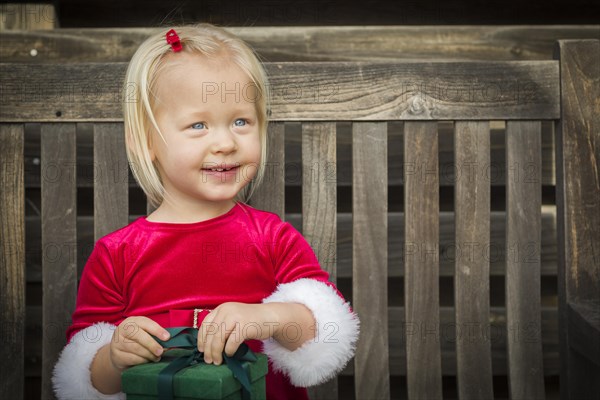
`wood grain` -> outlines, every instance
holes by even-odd
[[[439,196],[437,123],[433,122],[419,122],[407,121],[404,126],[405,190],[404,194],[405,214],[404,228],[405,234],[404,254],[405,266],[405,307],[407,370],[408,399],[442,399],[442,380],[440,342],[439,295]],[[417,165],[423,165],[422,173],[415,173]]]
[[[353,193],[352,210],[352,267],[353,307],[361,322],[361,335],[357,346],[355,358],[355,398],[386,399],[390,396],[389,370],[388,309],[388,283],[387,246],[387,197],[387,123],[353,123],[352,156]]]
[[[95,169],[94,202],[94,236],[96,240],[128,224],[129,207],[128,190],[128,173],[129,167],[125,147],[123,124],[119,123],[99,123],[94,125],[94,165]]]
[[[506,145],[508,169],[506,198],[507,210],[506,241],[507,249],[506,294],[507,314],[509,373],[509,387],[512,398],[545,399],[543,372],[540,306],[541,194],[541,125],[539,121],[507,121]],[[526,166],[527,174],[520,174],[521,166]]]
[[[555,119],[559,117],[558,65],[557,61],[504,61],[484,62],[438,61],[434,62],[407,61],[395,63],[381,62],[265,63],[271,86],[271,121],[318,121],[351,120],[357,121],[462,119],[467,120],[512,119]],[[122,92],[126,63],[83,63],[79,64],[0,64],[0,122],[41,121],[118,121],[122,119],[121,99],[136,94],[129,91],[130,85]]]
[[[492,372],[492,362],[490,340],[480,333],[489,331],[489,311],[490,293],[489,289],[490,209],[490,185],[482,172],[490,165],[490,131],[488,122],[467,122],[457,121],[455,125],[455,161],[457,165],[469,166],[471,173],[462,175],[455,183],[455,238],[457,248],[462,250],[455,261],[455,298],[456,320],[457,332],[456,341],[458,393],[461,399],[493,399]]]
[[[302,234],[311,246],[317,257],[322,268],[329,273],[331,282],[336,283],[337,277],[337,251],[336,247],[337,237],[336,161],[336,127],[334,123],[303,123],[302,128],[302,183]],[[335,378],[310,390],[313,399],[338,399],[338,380]]]
[[[75,308],[77,285],[77,268],[76,225],[77,206],[76,191],[76,124],[42,124],[41,160],[44,173],[42,180],[42,247],[43,321],[44,333],[42,337],[43,348],[42,361],[42,398],[47,399],[55,398],[51,381],[52,371],[60,352],[66,344],[64,333],[71,320],[71,314]]]
[[[285,174],[285,145],[285,124],[274,122],[269,124],[267,135],[267,156],[265,164],[265,170],[262,182],[258,187],[250,200],[250,204],[256,208],[276,213],[283,221],[285,214],[285,182],[284,178]]]
[[[24,127],[20,124],[0,124],[0,271],[0,319],[2,326],[0,330],[0,359],[4,361],[0,362],[0,392],[4,397],[19,399],[24,397],[24,379],[23,375],[24,363],[25,315],[26,308],[25,299],[25,217],[23,152],[24,144]]]
[[[232,27],[227,29],[250,44],[262,59],[272,62],[295,61],[339,61],[421,59],[502,60],[532,60],[551,59],[555,42],[559,39],[595,39],[598,35],[598,25],[447,26],[423,26],[356,26],[280,27]],[[64,28],[56,31],[14,32],[2,32],[2,45],[0,49],[0,59],[18,62],[128,62],[141,43],[153,34],[166,29],[158,28]],[[36,49],[37,55],[33,57],[30,53],[30,49]]]
[[[559,294],[561,363],[561,398],[571,399],[600,397],[600,384],[597,377],[600,373],[600,366],[590,355],[596,342],[592,338],[597,338],[600,334],[596,327],[600,305],[600,102],[600,40],[581,41],[559,41],[556,50],[556,57],[560,60],[561,74],[561,120],[556,123],[557,227],[559,253],[558,264],[558,290]],[[576,326],[569,320],[570,310],[578,310],[578,318],[582,323]],[[574,351],[576,346],[591,349],[583,353]],[[575,342],[588,337],[587,343]],[[573,337],[579,331],[578,338]]]
[[[5,51],[5,31],[15,30],[23,33],[34,30],[43,34],[45,30],[51,30],[58,27],[58,19],[56,15],[54,5],[50,4],[30,3],[23,4],[11,3],[6,4],[0,4],[0,31],[2,31],[2,44],[1,48]],[[30,50],[36,47],[28,47],[27,52],[31,59],[38,55],[31,55]],[[6,59],[4,51],[0,51],[0,59]]]

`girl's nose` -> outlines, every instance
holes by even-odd
[[[225,128],[220,128],[214,131],[214,141],[212,145],[213,152],[218,153],[218,152],[225,153],[229,153],[237,149],[237,143],[234,135],[229,129]]]

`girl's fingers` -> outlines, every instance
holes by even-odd
[[[129,345],[126,351],[131,354],[134,354],[145,359],[145,360],[153,362],[159,360],[162,353],[162,347],[160,354],[155,353],[146,347],[138,343],[134,343]]]
[[[216,311],[213,311],[206,316],[201,325],[199,330],[198,339],[198,348],[200,352],[204,352],[204,358],[206,363],[212,363],[212,355],[210,351],[213,338],[218,331],[218,325],[214,322],[213,322],[216,316]]]
[[[150,335],[165,339],[168,338],[168,332],[154,321],[146,317],[139,317],[126,322],[122,328],[125,345],[132,344],[137,344],[146,349],[149,354],[145,353],[138,349],[138,353],[143,353],[150,361],[152,357],[158,357],[162,355],[163,349],[161,345],[154,339]]]
[[[239,331],[238,327],[234,328],[238,330],[236,334],[229,334],[225,344],[224,351],[228,356],[232,356],[239,347],[244,340],[244,339]]]
[[[148,363],[150,361],[155,361],[154,359],[150,360],[147,358],[135,353],[121,352],[120,356],[119,357],[122,362],[122,364],[128,367],[128,366],[132,366],[140,364]]]

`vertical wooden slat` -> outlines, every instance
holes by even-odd
[[[407,352],[407,376],[408,396],[410,400],[442,398],[442,386],[439,309],[439,184],[437,123],[407,121],[404,126],[404,167],[405,239],[404,250],[405,272],[405,328]]]
[[[302,198],[302,225],[303,235],[310,244],[317,256],[321,265],[330,275],[330,280],[335,283],[336,277],[337,212],[336,193],[336,123],[303,123],[302,128],[302,157],[303,175]],[[338,395],[337,384],[337,377],[317,387],[311,389],[311,398],[316,399],[337,399]]]
[[[94,184],[94,232],[95,240],[128,224],[128,165],[126,153],[123,127],[123,123],[95,123],[94,128],[94,163],[96,174]]]
[[[455,267],[455,294],[457,375],[459,399],[493,399],[490,329],[489,255],[490,237],[490,183],[486,173],[490,165],[490,131],[489,122],[455,122],[455,125],[455,244],[456,248]]]
[[[387,251],[387,123],[353,123],[352,132],[352,152],[353,200],[352,212],[353,240],[352,244],[353,266],[353,306],[361,321],[361,337],[358,343],[355,359],[355,391],[357,399],[388,399],[390,395],[389,368],[388,323],[388,301],[387,280],[388,276]]]
[[[256,190],[251,199],[250,203],[253,207],[264,210],[273,212],[279,215],[282,220],[284,219],[285,197],[285,178],[284,169],[285,158],[284,154],[285,134],[285,124],[282,122],[271,122],[268,127],[267,142],[267,155],[265,165],[265,171],[262,183]]]
[[[24,380],[24,344],[25,322],[25,238],[24,227],[25,223],[24,212],[24,127],[20,124],[0,124],[0,312],[0,322],[2,326],[0,330],[0,361],[0,392],[3,398],[18,399],[23,398]]]
[[[51,380],[52,370],[65,343],[64,331],[71,321],[71,314],[74,310],[77,290],[76,203],[76,124],[53,123],[41,125],[41,193],[42,215],[42,269],[43,291],[42,305],[43,309],[42,362],[42,399],[54,398]]]
[[[544,399],[544,375],[542,358],[541,325],[540,251],[541,247],[541,121],[506,121],[506,158],[507,162],[506,203],[506,262],[507,266],[506,277],[507,336],[509,383],[511,399]]]
[[[598,102],[600,95],[600,41],[596,40],[559,41],[555,51],[555,58],[559,59],[561,83],[561,118],[556,125],[556,162],[559,318],[560,365],[560,381],[561,399],[600,398],[600,365],[593,361],[593,353],[598,357],[598,311],[600,307],[600,113]],[[574,308],[582,311],[581,316],[585,317],[584,310],[588,310],[588,323],[596,319],[596,331],[589,329],[588,334],[574,338],[574,326],[568,322]],[[573,345],[589,350],[583,354],[573,349]]]

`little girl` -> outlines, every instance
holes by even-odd
[[[222,364],[222,353],[233,354],[244,340],[254,351],[266,353],[270,361],[266,380],[268,399],[307,399],[305,387],[322,383],[339,373],[353,356],[358,334],[359,320],[318,263],[309,243],[288,223],[284,222],[275,214],[255,209],[245,203],[263,177],[266,149],[268,90],[265,72],[251,49],[238,38],[210,24],[182,27],[152,36],[141,45],[130,62],[125,79],[124,122],[128,156],[135,178],[157,210],[98,240],[84,269],[65,347],[54,370],[53,385],[59,399],[122,399],[120,376],[126,367],[159,360],[164,349],[151,336],[167,339],[167,327],[188,326],[199,327],[198,349],[204,352],[205,363]]]

